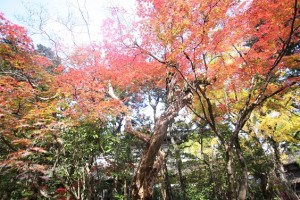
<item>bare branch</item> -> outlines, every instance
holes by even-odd
[[[77,0],[78,9],[83,20],[85,24],[87,31],[87,32],[89,39],[90,44],[92,44],[92,42],[90,32],[88,20],[84,14],[84,12],[81,7],[79,3],[79,0]],[[87,10],[86,7],[86,1],[84,1],[84,9]],[[88,12],[85,12],[87,16],[88,18]]]
[[[145,143],[149,142],[150,139],[149,136],[141,132],[135,130],[132,126],[131,120],[128,114],[126,114],[125,119],[125,132],[126,132],[136,137],[142,141],[147,142]],[[120,102],[123,106],[124,104],[117,95],[116,95],[110,82],[108,84],[108,94],[114,99],[120,101]]]

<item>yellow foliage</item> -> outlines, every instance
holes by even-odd
[[[293,107],[293,103],[298,102],[299,104],[299,97],[294,93],[298,93],[295,91],[290,92],[285,95],[280,97],[281,101],[270,100],[263,105],[254,115],[258,122],[257,128],[258,132],[264,136],[270,136],[277,142],[296,142],[293,136],[294,133],[300,130],[300,116],[297,111],[297,109]]]
[[[201,156],[200,155],[201,145],[199,142],[192,141],[194,140],[190,140],[185,143],[183,144],[186,146],[188,146],[184,148],[184,152],[187,153],[189,153],[197,157]]]
[[[292,54],[294,55],[284,57],[283,60],[286,66],[291,69],[300,69],[300,55],[299,53],[297,54]]]
[[[188,141],[184,143],[185,149],[184,147],[184,152],[187,153],[191,154],[196,157],[201,157],[201,144],[199,142],[191,140],[188,140]],[[215,137],[211,139],[210,142],[209,146],[205,145],[205,148],[203,148],[203,153],[207,155],[212,155],[213,153],[213,147],[217,145],[218,145],[218,138]]]

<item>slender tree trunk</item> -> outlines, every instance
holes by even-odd
[[[230,146],[225,146],[225,153],[226,159],[227,171],[228,189],[228,199],[233,200],[237,200],[237,191],[235,175],[235,170],[233,164],[234,164],[233,161],[232,148],[228,147]]]
[[[240,167],[241,165],[242,175],[239,186],[238,197],[239,200],[245,200],[247,196],[248,184],[248,171],[247,164],[244,158],[241,147],[239,141],[238,137],[237,136],[235,140],[236,154],[239,161]]]
[[[180,151],[175,140],[174,141],[174,137],[171,136],[171,142],[173,146],[175,151],[175,155],[176,163],[178,171],[180,182],[182,194],[182,200],[186,200],[187,199],[186,186],[186,181],[184,175],[182,173],[182,161],[180,155]]]
[[[162,200],[167,200],[167,196],[166,185],[165,187],[164,183],[161,184],[161,190],[160,188]]]
[[[92,198],[93,188],[93,176],[90,169],[91,169],[92,163],[93,165],[93,160],[94,160],[92,156],[89,156],[88,162],[87,162],[85,167],[86,175],[86,183],[87,195],[86,199],[89,200],[93,199]]]
[[[164,189],[165,195],[164,195],[166,200],[171,200],[173,199],[172,194],[172,190],[169,179],[168,170],[166,160],[165,161],[163,164],[162,172],[163,176],[164,184],[163,183]]]
[[[128,195],[127,194],[127,183],[126,176],[124,180],[123,190],[124,196],[124,200],[127,200],[128,196],[127,198]]]
[[[273,199],[273,195],[274,197],[272,190],[273,187],[271,181],[270,183],[269,178],[267,174],[262,173],[260,174],[259,175],[259,176],[261,180],[261,182],[260,186],[263,196],[265,200],[269,200]]]
[[[281,186],[278,188],[283,188],[279,191],[279,195],[282,196],[283,199],[294,200],[298,200],[300,199],[298,196],[292,189],[289,185],[285,177],[284,176],[284,171],[283,166],[280,160],[280,154],[278,145],[275,140],[271,137],[268,138],[268,139],[271,144],[274,151],[274,160],[273,158],[274,166],[274,175],[276,178],[276,182]]]
[[[114,178],[114,182],[113,193],[116,194],[117,194],[118,190],[117,192],[118,184],[118,176],[115,176]]]

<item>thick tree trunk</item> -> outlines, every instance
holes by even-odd
[[[162,164],[165,157],[165,154],[161,151],[160,151],[158,156],[154,155],[156,158],[152,165],[149,165],[146,158],[147,158],[149,154],[148,152],[144,153],[137,172],[133,180],[131,188],[132,188],[131,197],[134,200],[140,200],[138,199],[145,200],[151,200],[153,196],[153,189],[154,181],[156,180],[158,173],[160,170]]]
[[[178,114],[179,111],[188,104],[191,103],[192,95],[191,90],[181,91],[176,91],[176,83],[177,79],[175,74],[171,72],[166,79],[167,109],[155,120],[155,124],[153,133],[151,137],[133,129],[133,128],[130,122],[131,121],[129,116],[125,116],[125,131],[130,134],[138,138],[146,143],[146,146],[140,161],[139,165],[132,182],[131,189],[131,200],[142,199],[140,200],[152,199],[153,195],[153,186],[165,158],[165,153],[160,150],[162,144],[167,134],[167,130],[169,125],[174,119]],[[113,90],[113,88],[109,82],[108,89],[108,94],[113,98],[123,103],[116,95]]]
[[[131,188],[132,188],[132,195],[131,197],[133,200],[138,199],[146,200],[148,199],[152,199],[153,194],[153,190],[152,188],[160,170],[163,163],[165,157],[165,153],[159,150],[167,134],[167,130],[170,123],[178,114],[178,113],[183,107],[189,103],[191,98],[191,94],[187,94],[183,93],[177,100],[178,101],[171,102],[166,110],[157,120],[155,124],[154,132],[153,132],[152,136],[148,142],[145,150],[143,154],[138,168],[133,180]]]

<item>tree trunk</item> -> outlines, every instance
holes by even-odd
[[[93,189],[94,183],[93,176],[90,169],[91,169],[92,163],[93,165],[93,160],[94,160],[92,156],[89,156],[88,162],[87,162],[85,167],[86,177],[86,187],[87,193],[86,200],[91,200],[92,198]]]
[[[131,197],[133,200],[138,199],[146,200],[148,199],[152,199],[153,195],[153,190],[152,188],[160,170],[165,158],[165,153],[159,150],[167,134],[167,130],[170,123],[178,114],[181,109],[190,102],[191,98],[191,94],[182,93],[176,101],[171,102],[166,110],[156,121],[154,131],[150,139],[147,143],[134,178],[131,186],[132,190]]]
[[[139,168],[135,175],[131,186],[132,190],[132,194],[131,198],[134,200],[152,200],[153,194],[153,186],[161,167],[163,161],[165,157],[165,154],[161,151],[160,151],[158,156],[154,155],[156,158],[152,165],[148,165],[147,159],[149,154],[147,150],[143,155]]]
[[[241,167],[242,172],[242,176],[240,182],[238,194],[238,199],[241,200],[245,200],[247,196],[248,184],[248,171],[247,164],[244,158],[240,145],[238,137],[237,136],[235,140],[236,154],[239,161],[239,163]]]
[[[182,200],[186,200],[187,199],[186,188],[186,181],[184,175],[182,173],[182,161],[180,157],[180,152],[176,142],[175,143],[174,137],[171,136],[171,142],[173,146],[175,151],[175,155],[176,163],[178,171],[180,182],[182,194]]]
[[[268,175],[264,173],[260,173],[259,175],[261,182],[260,186],[263,196],[265,200],[269,200],[273,199],[273,186],[271,182],[270,183]]]
[[[124,200],[127,200],[128,196],[127,198],[128,195],[127,194],[127,181],[125,176],[124,181],[123,190],[124,196]]]
[[[168,170],[166,160],[164,161],[166,162],[164,162],[162,171],[164,184],[163,183],[164,193],[165,193],[164,198],[167,200],[171,200],[173,199],[172,194],[172,190],[169,179]]]
[[[167,190],[165,185],[163,182],[161,185],[161,190],[160,188],[162,200],[167,200],[167,191],[165,190]]]
[[[274,160],[273,158],[274,166],[274,173],[275,179],[277,183],[280,187],[278,188],[282,188],[279,192],[279,197],[280,195],[283,199],[294,200],[299,200],[299,198],[298,196],[292,189],[289,185],[284,175],[284,171],[283,166],[280,160],[280,154],[278,145],[275,140],[271,137],[268,138],[268,139],[274,151]]]
[[[227,172],[228,190],[228,195],[227,193],[228,199],[233,200],[237,200],[237,190],[235,178],[235,172],[233,164],[234,164],[233,161],[232,148],[228,147],[230,146],[225,146],[226,163],[227,167]]]

